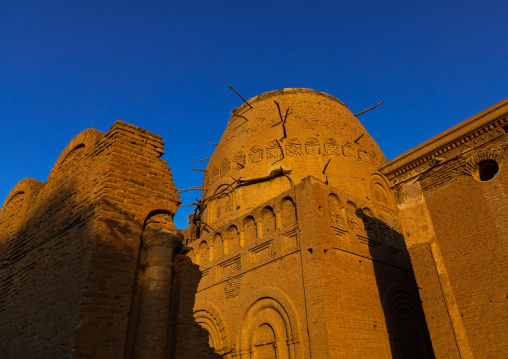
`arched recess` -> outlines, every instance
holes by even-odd
[[[209,249],[208,245],[206,241],[202,241],[199,245],[196,257],[196,264],[197,264],[202,268],[206,267],[209,263],[210,258],[209,257]]]
[[[362,212],[362,218],[366,233],[367,233],[369,239],[373,239],[374,240],[378,238],[379,237],[378,232],[378,220],[375,216],[371,209],[367,207],[365,207]]]
[[[232,169],[236,171],[237,170],[239,170],[245,167],[246,162],[246,158],[244,152],[240,150],[241,151],[236,152],[234,156],[233,155],[232,165]]]
[[[283,155],[281,147],[277,141],[275,140],[274,140],[269,142],[266,148],[266,158],[269,159],[279,159],[283,157]]]
[[[348,141],[344,141],[342,145],[342,152],[344,156],[353,158],[356,157],[354,145],[350,142]]]
[[[290,197],[286,197],[282,200],[280,209],[281,213],[281,220],[282,228],[287,228],[292,226],[293,225],[297,222],[296,212],[296,208],[293,199]]]
[[[332,138],[329,138],[325,140],[324,144],[324,148],[325,154],[330,155],[340,156],[340,149],[338,144],[336,140]]]
[[[257,235],[256,230],[256,224],[254,218],[251,216],[249,216],[244,219],[243,224],[243,234],[244,232],[243,239],[243,245],[248,244],[252,244],[254,240],[255,240]]]
[[[342,206],[340,198],[334,193],[330,193],[328,197],[328,202],[329,214],[332,227],[333,226],[344,226],[345,222],[343,214],[343,206]]]
[[[26,178],[17,183],[11,191],[5,200],[3,206],[2,204],[1,210],[10,210],[18,212],[24,210],[27,203],[33,194],[37,192],[44,184],[43,182],[30,178]]]
[[[238,228],[234,225],[233,225],[228,228],[226,235],[225,252],[226,254],[230,254],[237,250],[240,246],[240,241]]]
[[[388,333],[393,359],[399,359],[411,358],[418,359],[430,359],[434,357],[424,315],[420,305],[406,289],[403,285],[395,283],[391,285],[387,290],[383,298],[383,308],[385,308],[385,313]]]
[[[229,159],[227,157],[222,160],[220,170],[220,176],[222,177],[226,175],[229,171],[231,167]]]
[[[251,147],[249,151],[248,158],[249,156],[249,163],[256,163],[260,162],[263,158],[263,149],[258,145],[254,145],[256,146]]]
[[[311,155],[317,155],[321,153],[321,151],[320,144],[318,139],[314,137],[309,137],[308,139],[307,137],[305,144],[306,154]]]
[[[71,158],[74,155],[71,153],[77,154],[76,150],[80,152],[86,148],[94,146],[104,135],[104,133],[98,130],[94,129],[86,129],[73,138],[66,147],[61,153],[55,164],[52,169],[48,177],[48,181],[52,179],[61,169],[62,164]]]
[[[211,249],[210,250],[210,257],[212,261],[218,258],[224,254],[224,245],[222,237],[220,233],[216,233],[214,236]]]
[[[219,175],[219,168],[218,170],[217,166],[213,166],[213,167],[210,172],[210,183],[213,183],[218,179]]]
[[[368,181],[365,181],[365,186],[364,190],[367,198],[373,200],[375,203],[392,208],[394,207],[394,200],[390,188],[388,181],[385,177],[378,173],[374,173],[370,175],[370,176]]]
[[[214,348],[216,353],[221,354],[228,352],[231,345],[229,333],[226,323],[223,316],[218,308],[210,302],[201,302],[195,304],[194,311],[194,317],[197,323],[209,333],[209,345]]]
[[[261,229],[262,237],[269,235],[275,231],[276,227],[276,223],[274,213],[272,208],[270,207],[266,207],[262,210],[261,215],[261,222],[262,224]]]
[[[295,308],[290,299],[286,294],[279,289],[274,287],[266,287],[259,289],[251,294],[250,306],[246,310],[241,322],[239,333],[237,340],[237,347],[241,358],[261,358],[263,354],[266,358],[290,359],[302,358],[302,350],[300,330],[300,325]],[[268,340],[263,343],[263,337]],[[271,334],[274,338],[269,338]]]
[[[360,226],[359,221],[357,215],[357,207],[355,203],[351,201],[348,201],[346,205],[346,215],[349,226],[353,229],[357,229],[357,230],[362,228],[362,226]]]
[[[286,150],[286,154],[291,157],[301,155],[301,145],[298,139],[294,138],[292,138],[287,140],[285,146]]]
[[[231,214],[234,204],[234,193],[230,191],[230,186],[225,184],[218,186],[213,195],[214,199],[211,200],[208,206],[208,219],[209,223],[212,223]]]

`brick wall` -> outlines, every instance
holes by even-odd
[[[392,182],[402,220],[405,238],[415,273],[436,357],[441,358],[505,358],[508,354],[508,260],[506,242],[508,237],[507,216],[507,199],[508,177],[505,166],[508,152],[508,100],[504,100],[431,139],[388,163],[381,170]]]
[[[142,228],[146,217],[154,211],[162,211],[173,215],[179,202],[167,163],[159,158],[163,152],[161,137],[118,120],[105,135],[94,129],[84,131],[73,139],[58,159],[46,183],[28,179],[22,181],[11,191],[0,212],[0,282],[2,286],[0,297],[0,358],[65,357],[85,358],[90,357],[123,358]]]

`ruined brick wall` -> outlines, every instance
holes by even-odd
[[[163,152],[163,143],[159,136],[118,120],[105,135],[94,129],[84,131],[73,139],[58,159],[46,183],[28,179],[21,181],[11,192],[0,211],[0,323],[0,358],[81,357],[123,358],[141,234],[145,220],[151,212],[159,211],[173,215],[179,203],[168,165],[159,158]]]
[[[403,220],[404,231],[420,292],[434,348],[438,358],[500,358],[508,356],[508,254],[506,250],[508,210],[508,175],[506,171],[508,140],[508,101],[505,100],[430,140],[389,163],[383,170],[393,182]]]

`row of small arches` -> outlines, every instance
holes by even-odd
[[[280,228],[284,229],[292,227],[297,222],[296,209],[293,199],[289,197],[285,197],[281,202],[279,211],[275,213],[272,207],[267,206],[262,209],[257,219],[252,215],[246,216],[239,225],[231,225],[224,233],[216,233],[210,243],[204,240],[200,242],[197,249],[196,256],[196,264],[205,265],[223,255],[227,255],[233,253],[242,247],[247,246],[254,242],[258,238],[263,238],[270,235]]]
[[[330,218],[332,226],[343,226],[347,223],[352,229],[365,230],[369,236],[375,237],[379,236],[395,240],[398,244],[403,244],[404,241],[402,233],[402,228],[399,222],[395,221],[391,224],[387,215],[380,213],[378,219],[374,214],[372,210],[368,207],[360,208],[353,202],[348,200],[345,206],[343,206],[339,197],[332,192],[328,197],[328,205]]]
[[[290,138],[282,142],[275,140],[270,141],[264,150],[261,146],[257,145],[251,147],[247,155],[241,150],[235,153],[231,160],[227,157],[222,160],[219,168],[215,165],[205,176],[205,185],[212,183],[220,176],[224,176],[231,170],[237,171],[245,167],[247,163],[252,164],[261,162],[265,158],[270,161],[281,159],[283,155],[291,157],[299,156],[303,154],[310,155],[320,155],[320,154],[351,157],[357,158],[365,162],[370,162],[370,156],[364,147],[345,140],[340,146],[334,138],[327,138],[324,142],[323,149],[317,137],[309,137],[304,142],[303,147],[301,141],[295,138]]]

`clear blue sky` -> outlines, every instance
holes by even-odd
[[[84,129],[92,127],[105,132],[115,120],[120,119],[162,135],[167,144],[165,158],[169,163],[178,189],[201,184],[202,174],[191,170],[191,162],[211,155],[214,148],[206,142],[218,142],[232,109],[242,104],[241,99],[227,87],[230,83],[247,99],[271,90],[294,87],[311,88],[328,93],[344,101],[353,112],[358,112],[384,100],[383,106],[361,116],[360,120],[390,159],[508,96],[508,1],[313,1],[156,1],[0,0],[0,122],[2,130],[0,180],[0,204],[16,183],[27,177],[45,181],[60,153],[72,138]],[[180,211],[176,221],[180,228],[185,227],[185,211]],[[185,205],[201,194],[194,192],[182,197]]]

